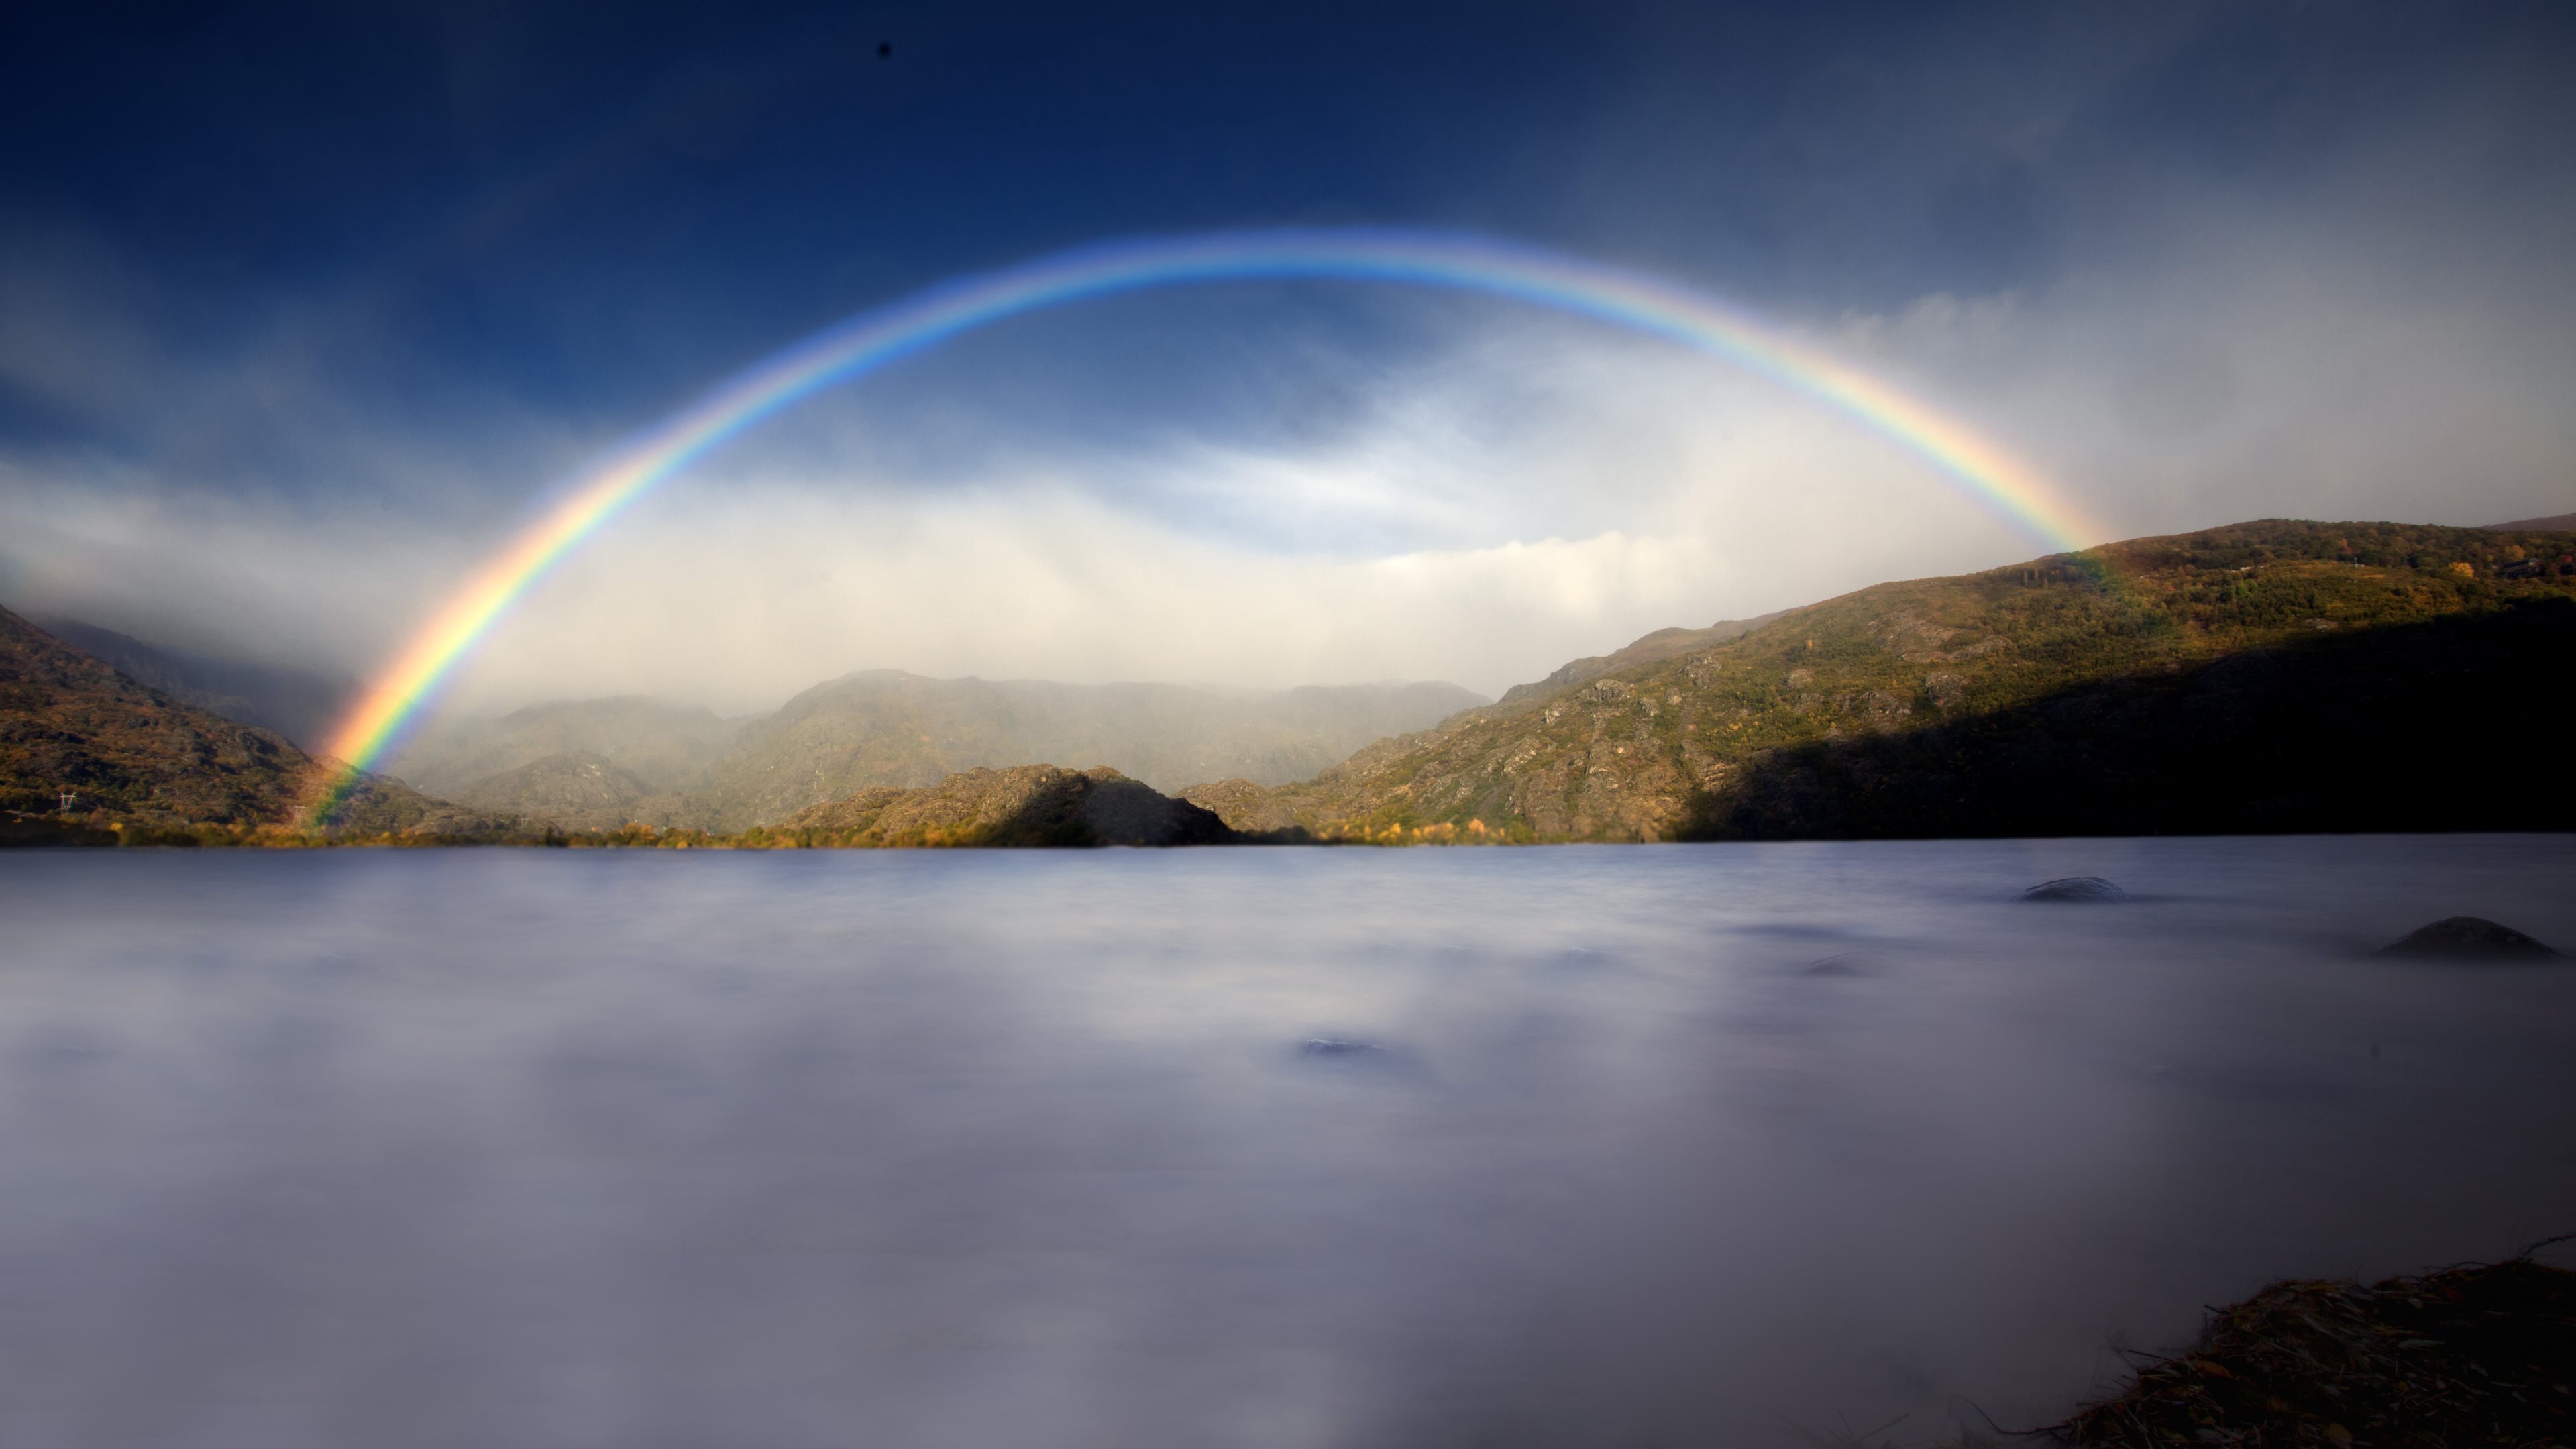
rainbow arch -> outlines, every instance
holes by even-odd
[[[556,492],[541,512],[440,607],[381,671],[334,731],[324,751],[334,762],[308,800],[307,819],[325,821],[364,772],[382,758],[461,662],[535,582],[638,497],[758,423],[819,392],[986,324],[1057,304],[1185,283],[1265,279],[1335,279],[1399,282],[1502,296],[1597,319],[1723,357],[1849,414],[1931,463],[1939,475],[2056,551],[2076,549],[2104,536],[2032,468],[1960,422],[1768,323],[1702,292],[1645,274],[1514,243],[1448,233],[1368,228],[1268,230],[1118,241],[1082,247],[1000,270],[960,278],[846,320],[761,360],[685,408],[631,437]]]

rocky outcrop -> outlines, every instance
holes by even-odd
[[[2029,887],[2021,893],[2019,899],[2026,901],[2076,903],[2123,903],[2131,899],[2123,889],[2109,880],[2098,877],[2074,877],[2053,880]]]
[[[2404,938],[2381,949],[2378,954],[2385,956],[2460,960],[2544,960],[2560,958],[2561,953],[2522,932],[2485,918],[2455,916],[2423,926]]]
[[[1723,620],[1702,629],[1675,627],[1654,631],[1607,655],[1583,657],[1567,663],[1540,680],[1511,687],[1495,704],[1498,711],[1531,705],[1616,671],[1696,652],[1740,636],[1781,616],[1776,612],[1742,620]]]
[[[1237,778],[1189,787],[1181,792],[1181,798],[1216,814],[1229,829],[1249,836],[1286,835],[1297,833],[1299,826],[1288,808],[1268,789],[1251,780]]]
[[[1173,799],[1105,767],[1082,772],[1037,764],[1001,770],[976,769],[950,775],[937,786],[906,788],[878,787],[796,812],[774,828],[783,833],[807,833],[828,844],[900,846],[1081,847],[1109,845],[1170,846],[1228,843],[1237,837],[1215,813],[1185,800]]]

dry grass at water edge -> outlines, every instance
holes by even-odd
[[[2213,1313],[2195,1350],[2141,1368],[2127,1389],[2042,1432],[2064,1444],[2141,1449],[2180,1445],[2323,1446],[2327,1449],[2378,1446],[2576,1446],[2576,1273],[2534,1261],[2527,1252],[2506,1262],[2464,1266],[2366,1285],[2345,1281],[2284,1281]]]

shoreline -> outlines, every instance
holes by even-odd
[[[279,825],[173,824],[88,820],[0,811],[0,849],[197,848],[230,849],[691,849],[725,851],[926,849],[1085,850],[1108,848],[1124,842],[1029,839],[999,827],[931,828],[887,834],[871,830],[762,827],[731,833],[636,824],[615,830],[566,830],[552,827],[474,832],[399,830],[313,830]],[[1450,828],[1390,826],[1379,830],[1318,834],[1299,827],[1269,832],[1233,832],[1228,839],[1128,847],[1166,849],[1248,846],[1375,847],[1649,846],[1671,844],[1781,844],[1836,841],[1981,841],[2031,839],[2220,839],[2453,835],[2568,836],[2576,830],[2467,827],[2454,830],[2318,831],[2172,831],[2102,834],[1821,835],[1745,840],[1633,839],[1542,835],[1525,827],[1474,834]]]

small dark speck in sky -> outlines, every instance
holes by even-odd
[[[876,50],[877,57],[881,60],[889,59],[892,52],[891,42],[880,42]]]

